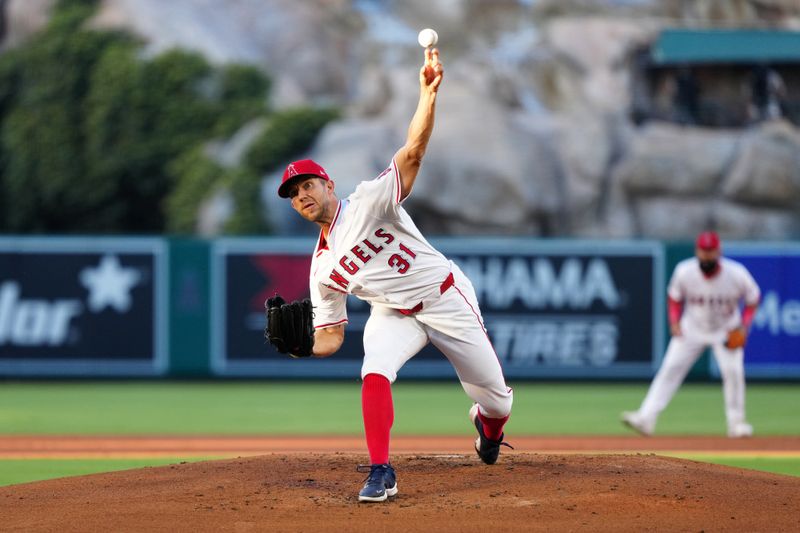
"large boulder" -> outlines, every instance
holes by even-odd
[[[540,92],[552,108],[582,112],[622,112],[630,107],[630,88],[629,70],[625,68],[634,49],[641,47],[653,39],[658,27],[653,21],[596,16],[592,17],[564,17],[552,20],[544,28],[542,45],[550,54],[551,60],[539,65]]]
[[[478,233],[496,232],[535,234],[547,233],[548,220],[563,210],[564,196],[557,183],[561,171],[557,156],[549,139],[521,121],[516,121],[487,91],[488,70],[478,71],[465,65],[450,67],[438,102],[435,130],[427,151],[421,178],[415,186],[412,205],[416,215],[437,225],[431,229],[438,232],[451,231]]]
[[[704,198],[649,197],[645,197],[636,200],[633,204],[633,211],[635,234],[639,236],[663,239],[683,239],[696,235],[698,231],[714,227],[714,206],[712,200]]]
[[[615,170],[615,181],[628,192],[635,195],[659,194],[700,195],[712,193],[720,183],[735,155],[739,134],[732,131],[704,129],[657,122],[644,126],[633,139],[625,155]]]
[[[710,21],[719,25],[746,27],[750,26],[763,27],[765,21],[774,27],[796,27],[800,20],[800,4],[795,0],[693,0],[689,3],[685,0],[662,0],[662,13],[669,17],[690,22],[702,21],[706,23]]]
[[[611,14],[640,16],[658,12],[665,0],[536,0],[533,4],[534,11],[541,17],[556,17],[582,15]]]
[[[585,237],[630,237],[636,235],[634,222],[627,194],[615,180],[614,169],[637,131],[619,116],[614,114],[589,120],[585,117],[568,124],[567,129],[568,134],[560,139],[560,154],[566,170],[565,174],[568,198],[569,223],[564,234]]]
[[[722,190],[728,199],[745,204],[773,206],[800,209],[800,133],[788,123],[782,120],[766,123],[744,135],[736,161],[727,177]]]
[[[222,9],[219,0],[105,0],[93,22],[94,27],[127,29],[143,37],[151,54],[175,47],[188,48],[202,53],[213,62],[243,62],[259,65],[275,76],[280,84],[285,76],[299,93],[289,105],[312,100],[327,100],[342,101],[351,90],[350,65],[351,48],[356,42],[353,36],[361,31],[362,20],[345,0],[312,0],[301,2],[290,0],[226,0]]]
[[[5,35],[0,41],[3,48],[12,47],[19,44],[31,35],[45,27],[49,18],[50,11],[56,0],[6,0],[4,17],[5,27]]]
[[[800,234],[800,215],[797,211],[777,209],[745,207],[741,205],[720,201],[715,204],[714,213],[714,226],[724,235],[741,239],[782,239],[793,238]]]
[[[556,120],[552,137],[563,169],[562,182],[565,187],[567,209],[571,218],[575,215],[579,217],[587,211],[596,210],[603,194],[604,182],[613,152],[618,149],[618,141],[617,131],[610,116],[576,113],[571,115],[559,115]]]
[[[603,202],[594,210],[587,210],[581,213],[572,212],[572,235],[578,237],[603,238],[628,238],[644,236],[637,228],[635,212],[632,208],[629,199],[618,189],[610,188]]]
[[[388,166],[394,154],[401,144],[397,138],[395,125],[382,120],[347,119],[327,125],[308,155],[324,166],[336,185],[337,194],[341,197],[349,195],[361,181],[373,179]]]
[[[777,209],[757,208],[748,208],[716,198],[702,198],[650,197],[637,200],[634,207],[637,235],[665,239],[687,239],[704,229],[714,228],[727,238],[746,239],[756,239],[768,236],[775,238],[785,238],[800,233],[800,216],[795,212]]]

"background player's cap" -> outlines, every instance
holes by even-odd
[[[704,231],[697,236],[696,243],[696,247],[703,250],[714,250],[719,249],[720,245],[720,239],[717,233],[713,231]]]
[[[331,180],[323,167],[310,159],[305,159],[293,162],[288,165],[283,174],[282,182],[278,189],[278,193],[281,198],[289,198],[289,187],[292,181],[296,178],[313,176],[318,177],[326,181]]]

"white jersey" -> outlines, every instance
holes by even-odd
[[[348,198],[340,201],[326,240],[321,233],[312,259],[310,275],[310,296],[315,309],[314,326],[320,328],[346,323],[346,296],[351,294],[372,304],[397,309],[411,309],[421,303],[438,297],[441,284],[446,280],[451,270],[451,263],[427,242],[401,205],[400,194],[400,176],[393,159],[390,166],[374,180],[362,182]]]
[[[741,318],[739,306],[742,299],[746,305],[756,305],[760,298],[760,289],[747,269],[741,264],[733,260],[721,257],[719,270],[717,274],[710,278],[704,277],[696,257],[679,262],[675,269],[668,287],[668,294],[671,299],[683,303],[684,309],[680,324],[684,333],[691,335],[713,335],[725,332],[740,325]]]

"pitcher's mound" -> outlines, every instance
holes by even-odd
[[[553,455],[509,452],[501,456],[499,464],[486,467],[473,455],[399,455],[394,462],[398,475],[399,495],[385,503],[359,504],[356,497],[365,475],[355,470],[361,455],[335,454],[271,455],[150,468],[45,481],[0,488],[0,509],[3,530],[36,531],[371,531],[564,531],[571,530],[604,531],[678,530],[695,531],[800,531],[800,478],[649,455]]]

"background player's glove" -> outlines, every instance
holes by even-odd
[[[314,342],[313,311],[310,299],[297,300],[288,305],[281,297],[276,295],[265,302],[267,324],[264,331],[264,335],[268,342],[275,347],[278,352],[286,353],[295,358],[311,356]]]
[[[730,349],[734,349],[741,348],[745,345],[747,338],[747,334],[746,330],[742,327],[738,327],[728,332],[727,338],[725,344],[726,348]]]

